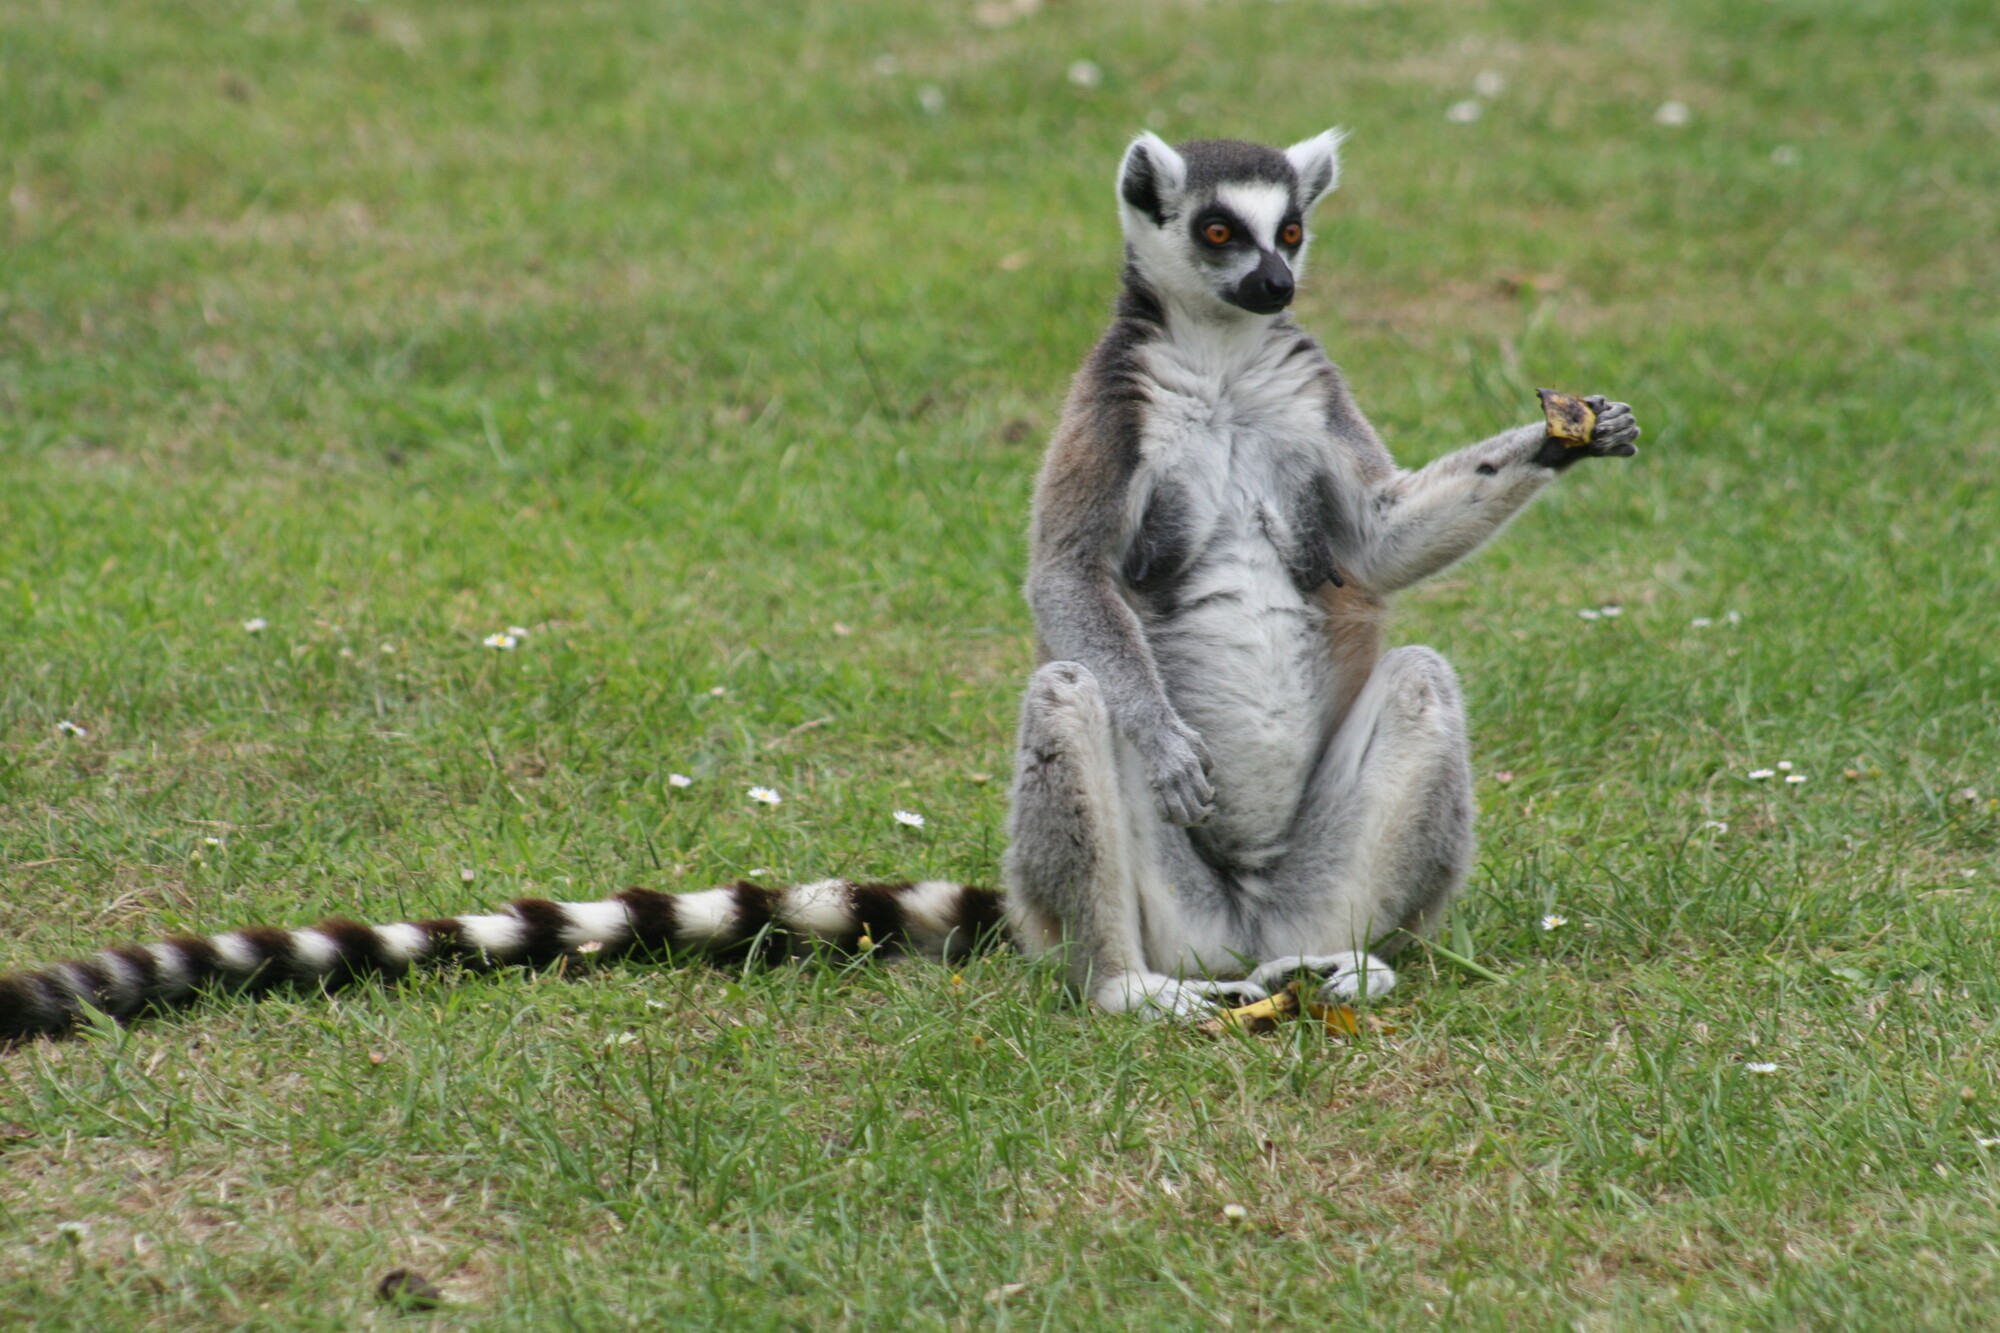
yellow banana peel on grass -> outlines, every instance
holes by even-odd
[[[1301,1001],[1299,983],[1295,981],[1266,999],[1226,1011],[1198,1025],[1196,1030],[1204,1034],[1217,1036],[1232,1029],[1258,1034],[1274,1031],[1282,1022],[1304,1016],[1321,1023],[1329,1036],[1352,1037],[1361,1035],[1364,1020],[1353,1008],[1344,1004],[1328,1004]],[[1382,1031],[1394,1030],[1372,1020],[1367,1026]]]

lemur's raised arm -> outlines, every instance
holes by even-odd
[[[1388,594],[1422,581],[1469,554],[1493,537],[1559,472],[1584,456],[1634,456],[1639,428],[1629,406],[1595,397],[1587,400],[1599,415],[1596,431],[1587,445],[1573,449],[1550,436],[1544,424],[1518,427],[1456,451],[1414,471],[1399,471],[1372,484],[1356,501],[1348,530],[1353,536],[1344,555],[1357,578],[1376,591]]]

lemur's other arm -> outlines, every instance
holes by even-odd
[[[1415,584],[1471,553],[1498,532],[1555,475],[1583,457],[1633,456],[1640,431],[1629,405],[1594,397],[1586,400],[1598,415],[1591,441],[1573,448],[1548,435],[1545,424],[1519,427],[1457,451],[1412,472],[1398,471],[1378,481],[1360,501],[1351,529],[1357,538],[1346,565],[1368,586],[1384,594]]]
[[[1182,826],[1203,823],[1213,811],[1213,789],[1207,777],[1208,755],[1197,732],[1184,723],[1171,703],[1137,615],[1115,584],[1131,469],[1119,465],[1115,450],[1093,436],[1089,416],[1067,419],[1053,444],[1037,488],[1026,593],[1045,660],[1078,661],[1094,675],[1114,725],[1142,754],[1162,817]]]

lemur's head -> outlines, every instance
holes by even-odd
[[[1143,133],[1128,147],[1119,172],[1120,210],[1129,253],[1147,283],[1200,312],[1220,314],[1233,310],[1272,316],[1290,304],[1306,246],[1305,221],[1317,203],[1338,184],[1341,131],[1331,130],[1282,150],[1229,140],[1192,141],[1173,148],[1151,133]]]

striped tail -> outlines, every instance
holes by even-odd
[[[336,990],[367,977],[399,977],[416,968],[455,964],[477,970],[517,965],[543,967],[576,955],[604,961],[624,955],[785,958],[823,944],[838,950],[913,953],[946,960],[965,956],[1005,930],[1002,893],[945,881],[859,885],[835,878],[777,890],[746,882],[683,895],[633,888],[602,900],[573,904],[526,897],[495,913],[375,926],[335,917],[303,930],[253,927],[210,936],[180,936],[149,945],[117,947],[39,970],[0,975],[0,1044],[72,1031],[92,1008],[119,1020],[186,1004],[212,989],[255,993],[285,985]]]

